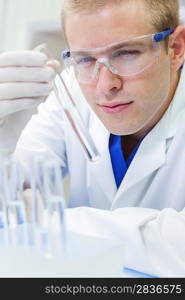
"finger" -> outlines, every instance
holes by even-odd
[[[39,67],[44,65],[47,61],[47,55],[43,53],[36,51],[32,51],[34,50],[30,51],[11,51],[0,54],[0,67],[17,66],[24,66]]]
[[[7,100],[19,98],[24,98],[37,97],[46,96],[51,92],[52,88],[52,84],[50,83],[30,83],[15,82],[11,83],[4,83],[0,84],[0,100]]]
[[[0,118],[3,118],[13,113],[27,109],[29,109],[37,106],[42,102],[44,101],[45,97],[36,97],[34,98],[17,99],[15,100],[14,98],[14,101],[8,100],[1,100],[0,107],[1,107],[0,114]]]
[[[40,68],[38,67],[31,68],[33,67],[14,67],[0,68],[0,82],[21,82],[19,81],[26,82],[48,82],[54,79],[55,75],[55,71],[52,67],[48,66]]]
[[[47,66],[52,67],[56,72],[60,72],[62,67],[61,66],[60,62],[57,60],[51,60],[47,62]]]
[[[37,46],[32,50],[37,51],[38,51],[43,53],[47,55],[49,57],[50,56],[48,47],[46,43],[43,43]]]

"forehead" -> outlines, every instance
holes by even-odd
[[[68,42],[70,48],[96,48],[103,47],[112,43],[126,39],[155,32],[155,30],[152,25],[148,11],[143,1],[127,0],[120,5],[110,4],[98,11],[88,12],[83,12],[76,14],[67,16],[65,24],[66,34]]]

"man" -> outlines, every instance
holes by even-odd
[[[184,146],[185,130],[184,126],[185,108],[184,72],[183,68],[185,48],[185,28],[179,25],[178,16],[178,2],[173,0],[167,2],[160,0],[84,1],[64,0],[63,19],[69,50],[64,53],[64,57],[71,62],[75,72],[76,80],[64,71],[63,76],[78,105],[87,127],[95,142],[101,157],[95,164],[86,160],[82,149],[53,94],[39,108],[39,114],[32,119],[22,134],[17,146],[15,155],[21,162],[24,168],[29,172],[32,155],[40,153],[46,157],[53,157],[61,163],[64,173],[70,174],[70,185],[69,206],[66,210],[67,225],[70,230],[84,233],[89,235],[119,239],[123,242],[123,252],[126,267],[159,276],[185,276],[185,221]]]

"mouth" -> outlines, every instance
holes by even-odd
[[[104,112],[110,114],[114,114],[122,112],[122,111],[127,109],[133,102],[132,100],[132,102],[124,103],[115,104],[103,105],[99,105]]]

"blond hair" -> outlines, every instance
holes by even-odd
[[[179,0],[143,0],[146,4],[148,12],[151,16],[151,20],[152,24],[157,31],[161,31],[169,28],[174,29],[180,24],[179,17]],[[62,21],[64,26],[66,16],[72,14],[76,14],[82,12],[90,12],[95,11],[101,9],[105,6],[110,3],[119,4],[123,3],[126,0],[63,0],[62,17]]]

